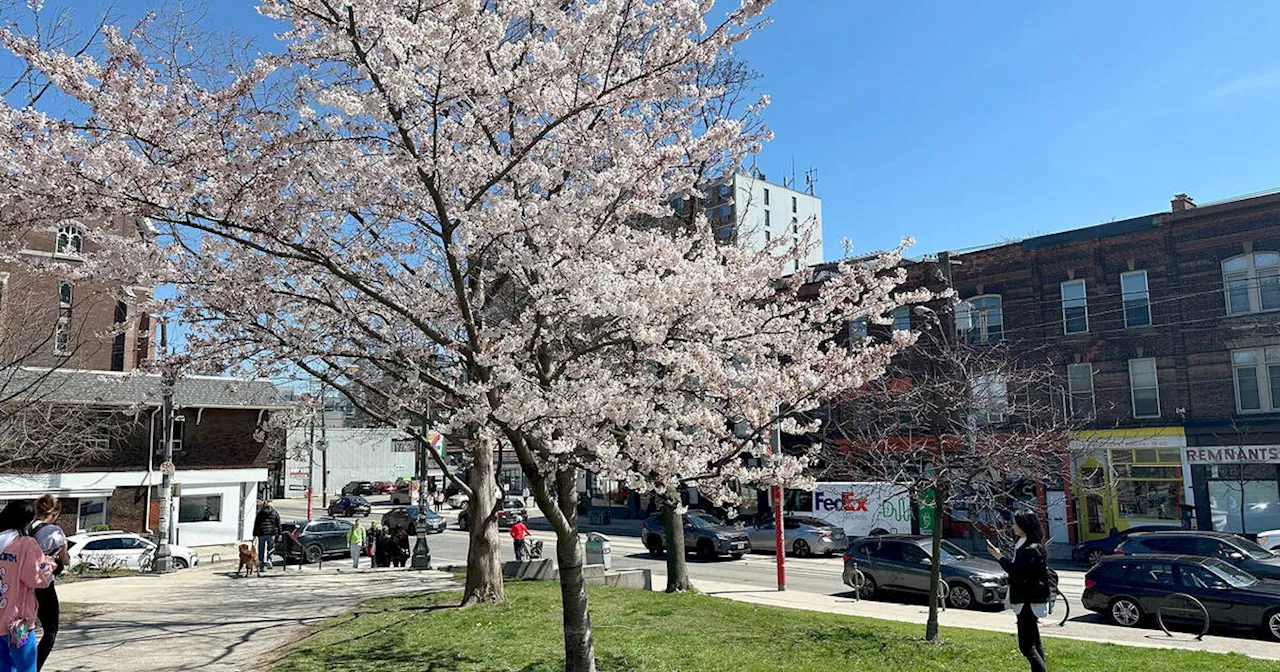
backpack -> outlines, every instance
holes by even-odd
[[[65,566],[60,557],[61,554],[54,554],[53,558],[56,564],[54,571],[54,576],[61,576],[65,570]],[[37,531],[50,524],[40,521],[31,526],[28,534],[35,539]]]

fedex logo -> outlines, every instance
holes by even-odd
[[[814,511],[823,511],[868,512],[868,497],[859,497],[855,492],[845,492],[829,494],[817,490],[814,494]]]

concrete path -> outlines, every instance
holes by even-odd
[[[239,672],[265,669],[285,647],[303,634],[306,626],[347,611],[365,599],[396,594],[455,588],[451,575],[440,572],[418,572],[400,569],[350,569],[349,560],[325,561],[323,570],[308,565],[300,572],[296,566],[264,572],[262,577],[234,578],[235,563],[222,563],[162,576],[136,576],[71,583],[58,588],[61,601],[89,604],[102,613],[62,630],[55,649],[45,669],[68,672],[114,672],[198,670],[205,672]]]
[[[1210,635],[1197,642],[1192,635],[1176,633],[1172,639],[1158,629],[1122,628],[1108,624],[1102,617],[1091,612],[1080,614],[1074,605],[1071,617],[1063,627],[1059,627],[1060,613],[1041,622],[1041,635],[1048,637],[1058,637],[1125,645],[1225,653],[1238,653],[1258,658],[1280,660],[1280,644],[1240,635],[1230,637]],[[702,593],[734,600],[765,605],[923,624],[927,621],[927,606],[876,601],[856,600],[849,594],[830,595],[793,591],[762,590],[758,587],[696,579],[694,584]],[[945,628],[958,627],[1016,633],[1015,620],[1009,612],[947,609],[939,614],[939,621],[945,638]],[[665,576],[655,576],[653,580],[656,587],[665,586]]]

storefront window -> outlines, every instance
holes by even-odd
[[[96,525],[106,525],[106,498],[85,498],[80,500],[78,510],[78,528],[81,530],[90,530]]]
[[[179,502],[178,523],[213,522],[221,521],[222,513],[222,495],[195,495],[193,496],[183,496]]]
[[[1208,486],[1213,530],[1241,533],[1255,533],[1280,527],[1280,487],[1277,482],[1275,467],[1270,465],[1224,465],[1211,468]]]
[[[1158,448],[1111,448],[1111,462],[1116,496],[1117,516],[1122,519],[1167,520],[1179,520],[1181,516],[1181,492],[1183,483],[1180,451],[1176,449]]]

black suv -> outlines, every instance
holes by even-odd
[[[341,490],[341,495],[350,495],[369,496],[373,495],[373,483],[370,481],[349,481]]]
[[[371,512],[371,507],[369,502],[362,496],[344,496],[331,502],[328,507],[328,512],[330,516],[352,517],[357,515],[362,516],[368,516]]]
[[[1245,538],[1232,534],[1219,532],[1175,530],[1171,531],[1134,534],[1117,548],[1117,552],[1126,555],[1142,555],[1161,554],[1201,556],[1220,559],[1259,578],[1276,580],[1280,579],[1280,556]]]
[[[1214,558],[1162,554],[1105,557],[1086,574],[1082,602],[1084,607],[1107,615],[1114,623],[1126,627],[1135,627],[1158,611],[1167,619],[1202,623],[1203,615],[1195,603],[1177,594],[1191,595],[1204,606],[1212,626],[1258,629],[1273,640],[1280,640],[1280,583],[1261,580],[1227,562]]]
[[[353,523],[328,518],[305,521],[298,521],[282,523],[277,543],[276,553],[284,558],[304,561],[310,563],[318,562],[324,557],[336,556],[349,558],[350,552],[346,539]]]
[[[701,559],[712,559],[719,556],[727,555],[736,560],[752,549],[747,533],[742,530],[731,527],[712,514],[700,512],[690,512],[684,516],[684,537],[686,552],[696,552]],[[650,515],[641,525],[641,534],[643,542],[650,552],[655,555],[664,553],[663,523],[661,512]]]

